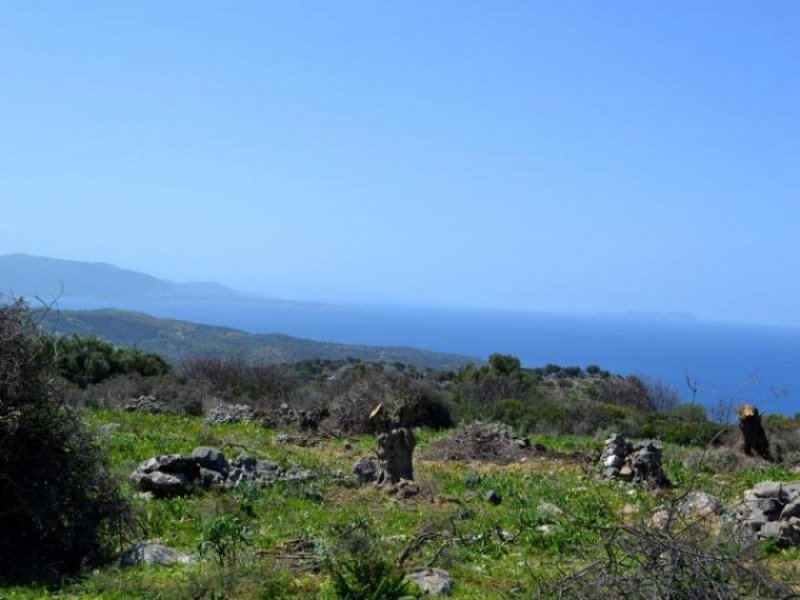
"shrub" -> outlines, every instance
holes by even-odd
[[[48,577],[76,571],[85,564],[98,561],[108,556],[127,522],[128,508],[107,468],[105,458],[75,414],[65,406],[54,383],[55,372],[46,343],[25,304],[16,302],[0,307],[0,478],[3,488],[3,500],[0,504],[0,577],[8,580],[26,577]]]
[[[333,527],[339,543],[328,565],[336,597],[345,600],[395,600],[412,597],[411,586],[405,582],[405,573],[396,560],[386,557],[369,522],[365,520],[359,520],[353,523]]]
[[[225,514],[220,514],[204,521],[202,527],[202,540],[198,548],[201,556],[205,556],[209,551],[213,553],[219,565],[223,565],[229,562],[235,562],[239,549],[248,544],[250,540],[246,525],[239,518]]]
[[[171,367],[167,361],[157,354],[144,352],[138,349],[121,349],[94,336],[80,337],[75,335],[68,337],[50,337],[44,347],[49,359],[54,362],[60,374],[66,379],[84,388],[89,384],[93,384],[118,375],[137,374],[144,376],[153,376],[171,373]]]

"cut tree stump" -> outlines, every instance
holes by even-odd
[[[743,453],[751,456],[755,455],[772,462],[773,458],[766,434],[761,422],[761,416],[757,408],[751,405],[743,405],[738,408],[737,413],[739,421],[739,436],[736,445],[736,450]]]
[[[416,442],[412,430],[406,427],[398,427],[382,433],[377,436],[377,447],[378,469],[377,484],[381,485],[385,483],[397,483],[401,480],[413,480],[413,453]]]

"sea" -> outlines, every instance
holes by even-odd
[[[63,309],[86,309],[112,307],[144,312],[156,316],[231,327],[254,333],[281,333],[314,340],[352,344],[402,346],[467,355],[482,360],[496,352],[518,356],[525,366],[533,367],[553,363],[565,366],[585,366],[593,364],[617,374],[642,376],[665,383],[677,391],[683,401],[697,401],[719,415],[740,403],[751,402],[764,412],[794,415],[800,412],[800,328],[729,324],[679,318],[636,317],[608,315],[586,316],[478,309],[332,305],[304,303],[249,301],[157,302],[72,300],[62,299],[58,306]]]

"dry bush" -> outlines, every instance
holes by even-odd
[[[302,384],[292,366],[287,364],[269,364],[248,362],[243,357],[229,358],[206,357],[187,360],[181,363],[179,371],[187,379],[207,382],[217,394],[230,399],[248,398],[252,401],[258,401],[265,407],[273,407],[289,399],[291,394]]]
[[[539,581],[536,587],[536,597],[546,598],[600,600],[735,600],[742,598],[774,599],[795,597],[792,582],[779,577],[757,558],[757,547],[741,545],[732,534],[713,536],[695,523],[687,523],[680,527],[661,528],[642,523],[632,526],[620,524],[609,532],[598,549],[603,558],[585,560],[583,565],[571,571],[564,570],[561,564],[553,566],[562,571],[559,577],[546,581]]]

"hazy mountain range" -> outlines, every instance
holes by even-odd
[[[63,335],[95,335],[120,346],[136,347],[157,353],[174,362],[197,356],[239,356],[263,362],[289,362],[316,358],[336,360],[354,358],[370,361],[397,361],[423,368],[451,369],[479,359],[456,354],[432,352],[408,347],[390,347],[321,342],[280,334],[252,334],[233,328],[200,324],[182,320],[155,317],[144,313],[110,308],[101,310],[59,310],[56,303],[43,319],[44,329]],[[89,263],[13,254],[0,257],[0,294],[25,298],[90,300],[112,306],[132,301],[146,305],[150,302],[185,302],[187,306],[192,304],[223,302],[227,307],[239,300],[268,305],[301,304],[250,296],[214,283],[177,283],[103,263]]]
[[[0,294],[48,299],[57,297],[68,298],[88,298],[100,300],[183,300],[231,299],[247,296],[219,284],[203,282],[177,283],[105,263],[91,263],[32,256],[22,254],[0,255]]]

